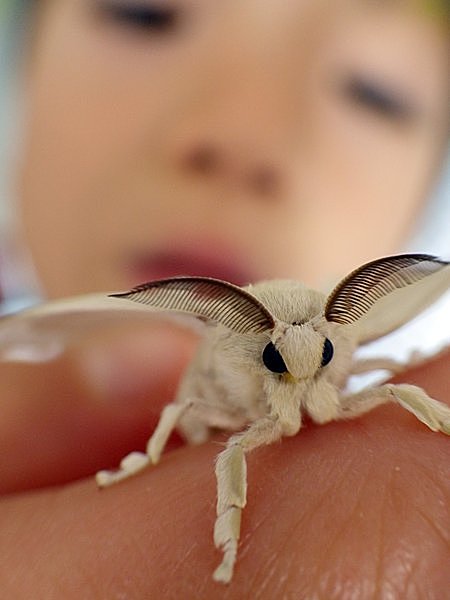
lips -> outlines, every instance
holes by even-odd
[[[225,251],[220,252],[216,247],[212,246],[203,252],[182,251],[177,249],[137,255],[131,262],[131,267],[128,274],[132,280],[130,284],[134,285],[157,279],[183,275],[192,276],[204,276],[218,278],[241,286],[249,283],[254,280],[248,269],[239,264],[235,255]]]

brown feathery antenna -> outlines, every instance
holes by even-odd
[[[177,311],[219,323],[237,333],[258,333],[272,329],[275,325],[274,318],[265,306],[250,293],[235,285],[221,280],[207,277],[187,277],[182,276],[147,282],[137,286],[130,291],[122,293],[111,294],[111,296],[127,299],[144,304],[163,310]]]
[[[362,266],[352,272],[338,284],[329,297],[325,309],[325,316],[328,321],[344,324],[350,324],[362,317],[378,299],[396,290],[415,283],[440,270],[450,264],[431,255],[421,254],[403,254],[377,259]]]

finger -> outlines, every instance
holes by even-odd
[[[195,339],[186,331],[166,323],[156,322],[148,324],[148,320],[141,324],[98,331],[85,337],[53,362],[32,365],[5,363],[0,364],[0,378],[2,389],[2,401],[0,405],[0,439],[1,473],[0,490],[4,492],[63,482],[93,473],[98,469],[115,465],[123,455],[131,450],[143,448],[158,419],[162,406],[174,398],[179,377],[195,348]]]
[[[212,581],[211,575],[220,558],[212,543],[215,491],[213,460],[220,448],[214,443],[195,448],[185,447],[164,457],[161,464],[128,481],[107,490],[98,491],[91,480],[57,490],[46,490],[29,496],[4,500],[0,516],[0,574],[7,597],[78,598],[82,589],[84,597],[170,598],[306,598],[323,597],[332,600],[348,596],[362,599],[387,596],[415,598],[446,597],[449,581],[450,542],[448,530],[450,498],[449,442],[447,437],[432,432],[395,406],[385,406],[357,420],[321,426],[306,426],[297,436],[248,455],[248,504],[243,514],[242,535],[235,575],[228,588]]]

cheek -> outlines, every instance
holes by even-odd
[[[61,106],[51,109],[53,98],[47,97],[42,88],[45,83],[45,76],[42,81],[38,80],[30,98],[32,106],[22,168],[19,177],[19,189],[24,232],[44,287],[51,296],[80,292],[89,287],[89,282],[96,267],[96,259],[86,264],[86,256],[96,256],[99,238],[95,233],[97,223],[101,223],[107,200],[107,194],[97,193],[95,172],[99,162],[95,159],[102,156],[103,142],[93,134],[91,143],[71,134],[67,127],[67,111],[71,111],[71,101],[64,103],[65,111]]]
[[[313,285],[326,286],[360,264],[380,256],[402,251],[423,206],[436,164],[436,145],[429,134],[397,137],[388,132],[379,132],[374,137],[371,125],[344,119],[342,114],[337,115],[334,109],[324,108],[320,113],[319,123],[308,136],[307,150],[303,152],[294,171],[296,176],[290,201],[273,212],[267,225],[270,236],[258,236],[258,232],[253,233],[257,244],[265,244],[266,261],[269,269],[278,276],[300,278]]]
[[[89,290],[119,288],[125,284],[119,273],[121,256],[136,239],[143,243],[163,229],[158,222],[167,212],[164,202],[171,191],[172,181],[166,178],[161,195],[153,194],[162,187],[153,183],[153,174],[168,171],[160,168],[162,144],[174,107],[179,101],[178,87],[185,85],[179,68],[189,58],[176,49],[171,53],[139,52],[132,44],[106,39],[91,24],[81,23],[79,15],[72,14],[77,3],[62,2],[52,4],[43,20],[29,73],[27,131],[19,181],[19,190],[25,235],[45,289],[53,296]]]
[[[108,280],[102,281],[102,274],[108,275],[104,262],[105,251],[112,240],[103,231],[104,216],[107,212],[110,189],[101,183],[102,164],[105,148],[102,140],[92,129],[92,140],[84,140],[68,133],[66,111],[54,110],[48,120],[49,102],[38,93],[31,113],[22,169],[19,175],[19,189],[23,230],[43,286],[49,296],[58,296],[98,289],[109,289],[111,285],[104,285]],[[68,101],[66,108],[69,112],[72,105]]]
[[[82,27],[69,27],[69,15],[64,13],[71,3],[62,3],[50,9],[39,36],[28,74],[27,91],[27,132],[18,183],[25,238],[31,249],[33,258],[44,287],[50,296],[79,293],[86,290],[111,289],[117,282],[117,276],[109,258],[116,253],[117,232],[129,211],[127,203],[112,202],[118,179],[124,178],[126,157],[132,155],[131,146],[141,128],[134,118],[124,119],[123,115],[138,115],[131,98],[140,98],[139,94],[130,92],[129,86],[105,62],[104,57],[91,43]],[[110,208],[114,213],[114,227],[108,229],[105,223],[111,223]]]

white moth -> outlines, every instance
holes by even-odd
[[[396,401],[433,430],[450,434],[450,407],[431,398],[419,386],[386,384],[354,394],[342,392],[349,374],[377,368],[397,369],[395,363],[385,360],[354,363],[352,357],[357,346],[386,334],[408,321],[450,287],[450,265],[428,255],[399,255],[374,261],[361,267],[345,278],[327,298],[296,281],[266,281],[243,289],[222,281],[197,277],[177,278],[147,283],[118,296],[161,309],[190,313],[212,323],[180,385],[176,399],[163,410],[158,426],[149,440],[146,453],[132,453],[122,460],[119,471],[102,471],[97,474],[97,483],[103,487],[119,481],[158,461],[171,432],[176,426],[189,443],[201,443],[208,439],[212,427],[235,431],[216,461],[217,493],[217,516],[214,531],[214,544],[223,551],[223,559],[213,576],[216,581],[228,583],[232,578],[240,533],[242,511],[246,503],[246,453],[257,447],[297,434],[301,426],[302,412],[306,412],[317,423],[356,417],[387,401]]]
[[[319,425],[333,420],[354,418],[388,401],[397,402],[433,430],[450,435],[450,407],[430,397],[420,388],[412,385],[387,383],[352,394],[344,392],[349,375],[377,369],[398,370],[400,364],[388,359],[354,360],[353,355],[357,347],[397,329],[433,302],[450,287],[450,263],[428,255],[410,254],[387,257],[373,261],[353,271],[326,297],[296,281],[268,281],[241,288],[223,281],[201,277],[180,277],[150,282],[110,298],[114,310],[136,307],[133,303],[194,316],[205,322],[205,335],[192,362],[182,380],[175,400],[163,410],[157,427],[149,440],[146,453],[133,452],[123,459],[117,471],[102,471],[97,474],[97,485],[104,487],[120,481],[157,462],[171,433],[176,427],[189,443],[198,444],[207,440],[213,428],[232,431],[225,448],[218,456],[215,469],[217,480],[217,516],[214,531],[214,543],[223,553],[222,561],[212,576],[216,581],[227,583],[232,579],[240,534],[242,510],[246,503],[246,453],[258,447],[298,433],[305,412]],[[48,315],[67,312],[77,306],[77,301],[39,312]],[[13,351],[15,345],[4,334],[3,346]],[[0,358],[2,342],[2,327],[0,327]],[[88,297],[86,308],[94,306]]]

